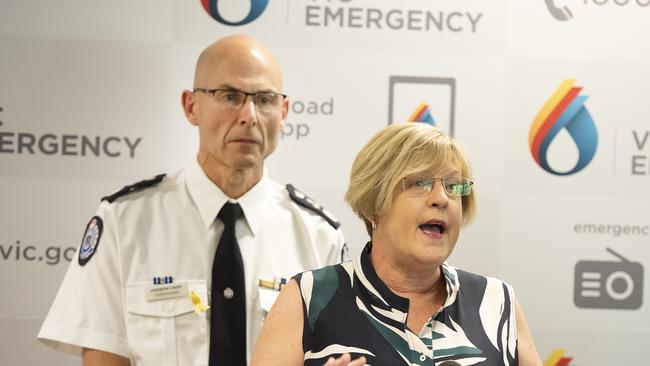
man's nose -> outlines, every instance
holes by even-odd
[[[253,96],[249,95],[246,95],[242,106],[240,110],[239,121],[241,123],[249,123],[255,125],[258,121],[258,117],[257,110]]]

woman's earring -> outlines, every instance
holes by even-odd
[[[375,221],[373,219],[371,222],[372,229],[375,230],[377,229],[377,225]]]

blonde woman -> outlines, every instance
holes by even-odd
[[[346,200],[364,222],[371,239],[356,260],[299,274],[285,287],[266,320],[252,358],[252,365],[374,365],[541,365],[532,337],[511,286],[500,280],[470,273],[449,265],[446,261],[455,248],[461,227],[471,221],[475,212],[475,200],[470,165],[456,142],[436,128],[423,124],[412,123],[390,126],[377,133],[359,153],[354,162]]]

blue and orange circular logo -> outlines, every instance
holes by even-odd
[[[598,141],[598,135],[594,121],[584,104],[588,96],[578,95],[582,88],[574,86],[575,80],[568,79],[563,82],[545,104],[536,117],[531,127],[529,135],[529,148],[534,159],[539,166],[549,173],[562,176],[574,174],[585,168],[592,160],[596,152]],[[562,172],[554,169],[550,166],[547,157],[549,146],[553,140],[564,127],[577,146],[579,157],[575,166],[567,171]]]
[[[255,20],[263,13],[267,6],[270,0],[250,0],[251,4],[250,10],[247,16],[243,19],[239,21],[230,21],[223,18],[220,14],[218,4],[220,0],[201,0],[202,5],[206,12],[214,19],[220,23],[225,25],[234,26],[238,26],[247,24]]]

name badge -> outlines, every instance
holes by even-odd
[[[183,297],[188,296],[188,289],[186,283],[169,283],[171,284],[150,285],[146,292],[146,300],[150,302],[168,299]]]

